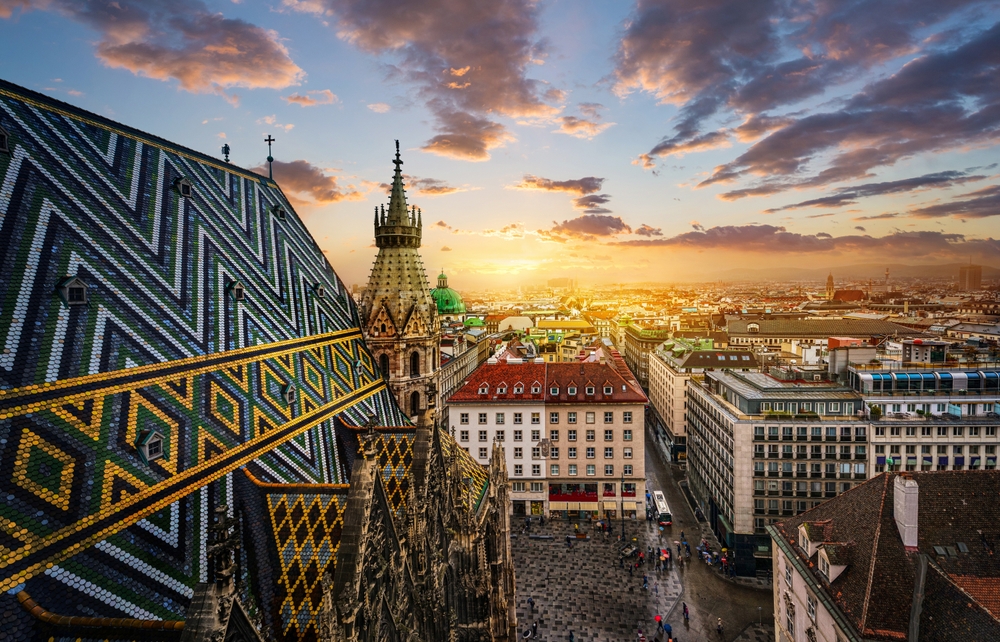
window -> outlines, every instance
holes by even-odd
[[[587,448],[586,449],[586,457],[589,458],[595,458],[596,449],[593,447],[589,447]]]
[[[614,474],[614,466],[612,465],[605,465],[604,470],[604,474],[607,476],[613,476]]]
[[[540,482],[530,482],[530,491],[536,493],[543,492],[543,484]]]
[[[553,464],[551,465],[550,466],[550,475],[553,476],[557,476],[560,474],[559,469],[559,465],[557,464]]]
[[[586,440],[589,441],[595,441],[595,430],[587,430],[586,433]]]
[[[567,422],[570,424],[576,424],[577,422],[577,413],[575,412],[568,412],[567,415]]]
[[[625,476],[631,476],[633,473],[633,466],[629,464],[625,464],[627,465],[623,465],[623,472]]]
[[[614,457],[614,448],[612,447],[606,447],[604,450],[604,458],[609,459]]]
[[[569,386],[568,389],[568,394],[572,396],[574,396],[577,394],[577,390],[576,386]]]
[[[497,388],[497,394],[500,395],[505,395],[507,389],[505,384],[500,384]]]
[[[184,198],[189,198],[193,196],[193,185],[191,181],[183,177],[178,177],[174,182],[174,186],[177,192]]]
[[[484,413],[478,413],[478,424],[483,425],[487,424],[487,413],[483,412]]]
[[[382,376],[387,379],[390,377],[390,365],[389,356],[383,353],[379,357],[379,366]]]
[[[554,386],[550,388],[550,395],[554,396],[558,396],[559,394],[559,388]]]
[[[623,423],[629,424],[632,423],[632,412],[630,411],[624,411],[623,414]]]
[[[531,429],[531,440],[533,441],[537,441],[541,438],[540,435],[541,431],[537,429],[533,429],[532,431]]]
[[[820,572],[829,579],[829,563],[825,556],[821,555],[819,557],[819,564]]]
[[[521,447],[514,447],[513,451],[514,453],[514,457],[515,459],[519,459],[523,458],[523,448]]]
[[[532,458],[535,459],[539,459],[541,456],[541,451],[540,447],[532,447],[531,451],[532,453]]]
[[[608,429],[604,431],[604,440],[607,441],[613,441],[614,439],[614,434],[612,429]]]
[[[517,476],[522,476],[523,474],[523,465],[519,464],[515,464],[514,467],[514,475]]]
[[[614,415],[613,411],[605,411],[604,414],[604,423],[606,424],[613,423],[614,419]]]
[[[496,413],[495,419],[495,423],[498,424],[504,424],[505,422],[505,413]]]
[[[480,459],[484,459],[488,457],[488,449],[485,447],[480,447],[478,453],[479,451],[479,457]]]
[[[571,476],[576,476],[577,474],[577,465],[573,464],[569,464],[571,465],[568,465],[568,474]]]
[[[980,434],[980,429],[978,426],[974,426],[969,428],[969,435],[978,437]]]
[[[539,394],[541,390],[541,386],[536,384],[532,386],[531,391],[532,394]]]
[[[627,429],[623,430],[623,440],[627,441],[631,441],[632,439],[632,430],[630,429]]]
[[[539,464],[533,464],[532,467],[532,476],[541,476],[541,465]]]
[[[795,632],[794,611],[788,608],[786,604],[786,630],[789,637],[794,640],[795,638]]]
[[[588,476],[592,476],[596,475],[596,466],[592,464],[586,466],[586,473]]]
[[[479,430],[478,433],[478,440],[481,442],[485,442],[488,438],[488,434],[486,430]]]
[[[519,383],[514,385],[514,394],[519,394],[517,395],[523,394],[524,389],[522,384]]]
[[[513,423],[519,425],[523,423],[522,413],[518,412],[514,412],[516,413],[513,413]]]
[[[514,430],[513,433],[513,440],[516,441],[522,441],[523,439],[523,431],[521,430]]]
[[[420,360],[419,353],[415,351],[410,355],[410,376],[420,376]]]
[[[595,393],[595,387],[591,386],[586,386],[585,391],[586,395],[594,395]]]
[[[497,440],[502,442],[505,441],[505,431],[503,430],[497,430],[495,434]]]
[[[557,412],[550,412],[549,419],[549,423],[552,424],[558,424],[559,422],[559,413]]]
[[[630,447],[625,447],[627,448],[623,448],[623,458],[632,458],[632,448]]]
[[[963,436],[964,431],[964,427],[955,426],[954,428],[953,426],[953,436]]]
[[[568,430],[568,440],[571,441],[576,441],[577,439],[577,431],[575,430]]]
[[[525,492],[525,482],[512,482],[512,492]]]
[[[464,442],[468,442],[469,440],[469,430],[461,430],[460,433],[460,441]]]
[[[568,450],[568,457],[571,458],[576,458],[577,456],[577,448],[575,447],[569,447]]]
[[[540,424],[540,413],[536,412],[532,412],[534,413],[531,413],[531,424],[537,425]]]
[[[557,447],[553,447],[551,448],[550,449],[550,455],[549,455],[551,459],[558,459],[559,457],[559,448]]]
[[[469,413],[461,413],[460,416],[460,423],[463,425],[468,425],[469,421]]]
[[[586,423],[589,424],[594,424],[595,422],[595,412],[586,412]]]
[[[550,437],[549,437],[551,441],[558,441],[559,439],[559,430],[555,429],[557,430],[550,430]]]

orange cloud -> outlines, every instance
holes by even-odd
[[[294,93],[286,97],[282,97],[286,102],[304,107],[314,106],[321,104],[333,104],[339,100],[337,96],[329,89],[317,90],[309,91],[305,94]]]
[[[297,206],[320,205],[327,205],[344,200],[360,200],[364,196],[352,186],[341,187],[336,176],[329,176],[321,169],[304,160],[298,160],[287,162],[275,160],[273,164],[274,179],[291,202]],[[266,176],[268,170],[267,165],[262,165],[251,169]]]
[[[0,17],[9,17],[14,7],[53,9],[98,31],[101,35],[97,45],[97,57],[106,65],[158,80],[176,80],[182,89],[196,93],[219,93],[235,104],[238,96],[226,94],[226,90],[238,87],[251,89],[264,88],[281,89],[300,82],[305,73],[292,60],[277,33],[238,19],[231,19],[211,10],[200,0],[162,0],[156,3],[127,0],[108,2],[101,0],[55,0],[32,3],[20,0],[0,0]]]

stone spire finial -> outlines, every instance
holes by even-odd
[[[392,161],[395,166],[392,186],[390,196],[388,225],[405,225],[409,224],[407,213],[408,208],[406,201],[405,192],[401,168],[403,162],[400,156],[398,139],[396,142],[396,155],[394,160]]]

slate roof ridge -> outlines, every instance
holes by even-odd
[[[144,143],[188,157],[195,161],[207,164],[224,171],[242,174],[246,176],[274,186],[275,182],[271,179],[246,168],[227,163],[219,159],[176,143],[161,137],[121,123],[82,108],[10,82],[0,78],[0,95],[4,95],[53,112],[68,117],[139,140]]]

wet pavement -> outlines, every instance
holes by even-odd
[[[544,527],[534,521],[530,534],[550,536],[554,539],[534,539],[519,533],[511,539],[516,574],[518,629],[523,632],[538,621],[538,640],[567,641],[572,630],[576,642],[626,642],[636,640],[640,629],[648,634],[656,634],[655,615],[661,615],[672,628],[676,642],[759,640],[773,627],[772,592],[739,585],[724,580],[718,572],[693,558],[687,564],[657,573],[648,564],[631,574],[618,563],[618,540],[622,522],[614,521],[607,537],[582,521],[579,529],[592,535],[589,540],[572,539],[573,547],[568,549],[564,538],[574,532],[573,522],[546,520]],[[665,532],[662,541],[669,545],[684,531],[693,549],[701,529],[677,485],[684,475],[678,466],[665,464],[647,432],[646,463],[647,488],[663,490],[673,512],[673,527]],[[641,545],[644,550],[661,542],[656,525],[643,519],[626,521],[626,538]],[[688,604],[690,619],[685,623],[681,603]],[[724,629],[722,636],[715,631],[718,618],[723,619]],[[643,572],[648,576],[648,590],[643,590]],[[536,602],[533,610],[528,606],[529,596]],[[512,525],[519,530],[522,524],[516,518]],[[760,620],[764,627],[754,627]]]

